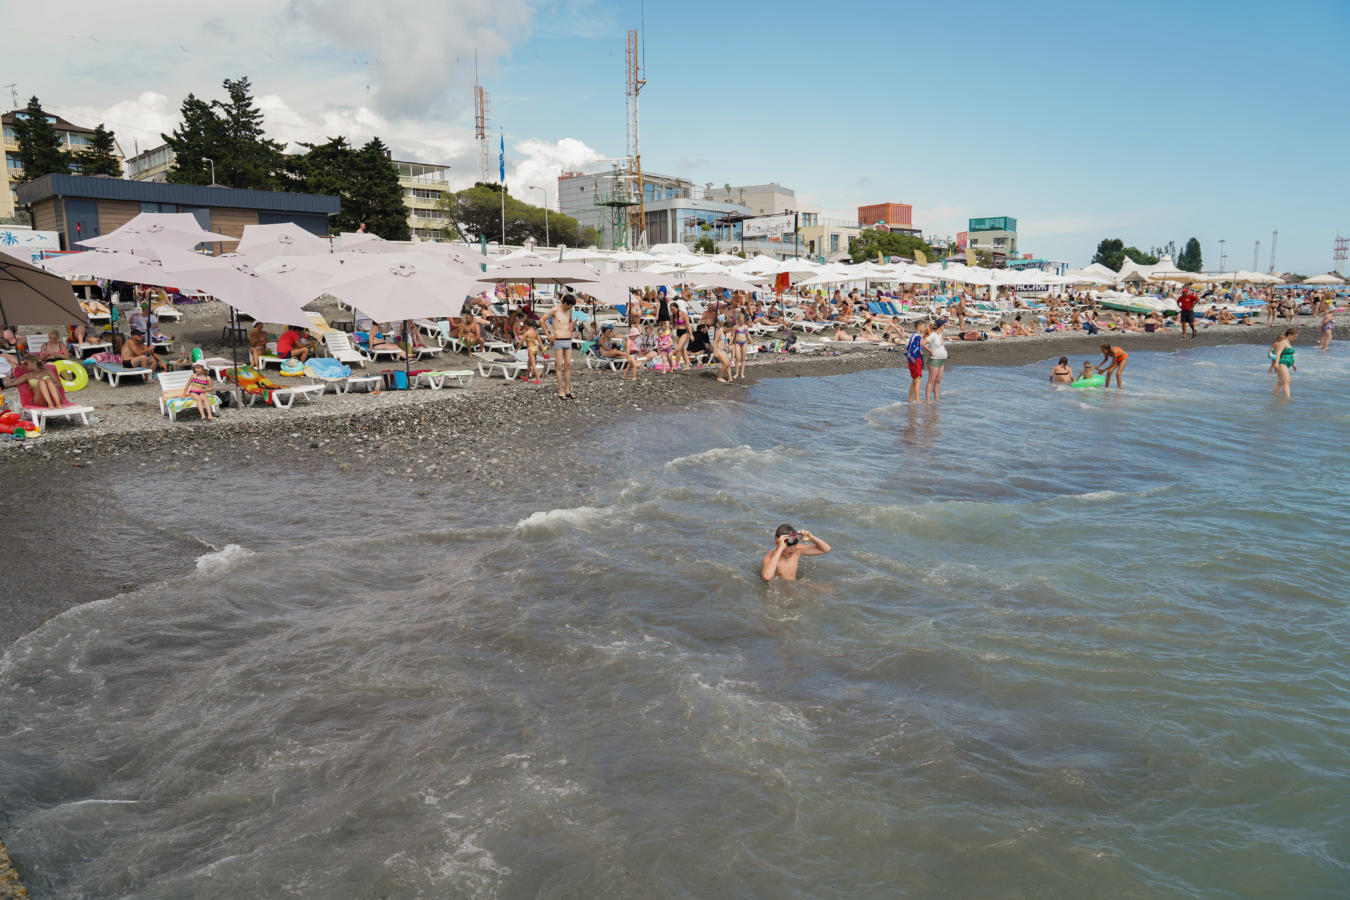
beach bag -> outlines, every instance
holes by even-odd
[[[400,370],[386,370],[382,372],[384,379],[384,385],[387,390],[408,390],[408,381],[407,372]]]

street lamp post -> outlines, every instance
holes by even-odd
[[[213,186],[216,182],[214,166],[214,162],[212,159],[203,157],[203,160],[210,164],[210,169],[211,175],[210,182]]]
[[[1218,241],[1220,248],[1219,273],[1222,276],[1224,269],[1223,267],[1226,256],[1224,252],[1224,246],[1226,242],[1225,238]]]
[[[545,188],[530,185],[528,189],[536,190],[540,190],[544,195],[545,224],[546,228],[546,233],[545,238],[546,246],[551,246],[551,242],[549,236],[549,230],[548,217],[549,209],[547,203],[547,192]]]

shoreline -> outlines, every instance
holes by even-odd
[[[166,540],[151,511],[122,510],[108,501],[129,483],[152,482],[156,471],[207,477],[216,465],[256,471],[264,482],[271,471],[312,472],[316,481],[360,473],[414,482],[417,496],[447,490],[468,504],[490,504],[507,480],[554,468],[585,439],[625,418],[746,397],[745,390],[764,378],[821,377],[905,366],[901,350],[848,348],[834,354],[777,355],[748,365],[744,382],[731,386],[717,384],[715,367],[667,375],[645,371],[635,386],[608,369],[575,371],[577,401],[560,401],[548,380],[538,386],[477,378],[472,388],[331,396],[309,407],[227,410],[225,419],[201,423],[190,414],[171,424],[146,399],[131,399],[116,431],[66,424],[28,444],[6,443],[0,457],[13,496],[44,498],[30,508],[30,525],[11,540],[14,562],[8,569],[10,602],[0,613],[0,655],[18,638],[69,608],[190,572],[201,553],[221,549],[200,541],[148,561],[125,554],[126,536],[147,529],[151,540]],[[976,343],[950,342],[950,366],[1025,366],[1060,355],[1099,358],[1102,336],[1062,333]],[[1172,334],[1115,334],[1111,339],[1130,350],[1169,350],[1238,344],[1266,344],[1273,329],[1238,326],[1185,341]],[[79,527],[79,549],[68,566],[48,566],[51,553],[72,524],[112,519],[112,528]]]

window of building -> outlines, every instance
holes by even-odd
[[[840,235],[837,233],[830,233],[830,252],[834,253],[839,251],[840,239]]]
[[[5,140],[17,141],[17,133],[14,127],[10,125],[3,125],[3,136]]]
[[[22,171],[22,163],[19,156],[13,153],[6,153],[6,160],[7,168],[11,171]]]

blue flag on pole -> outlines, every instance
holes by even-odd
[[[500,180],[503,185],[505,181],[504,144],[504,132],[501,136],[501,140],[499,154],[499,166]]]

